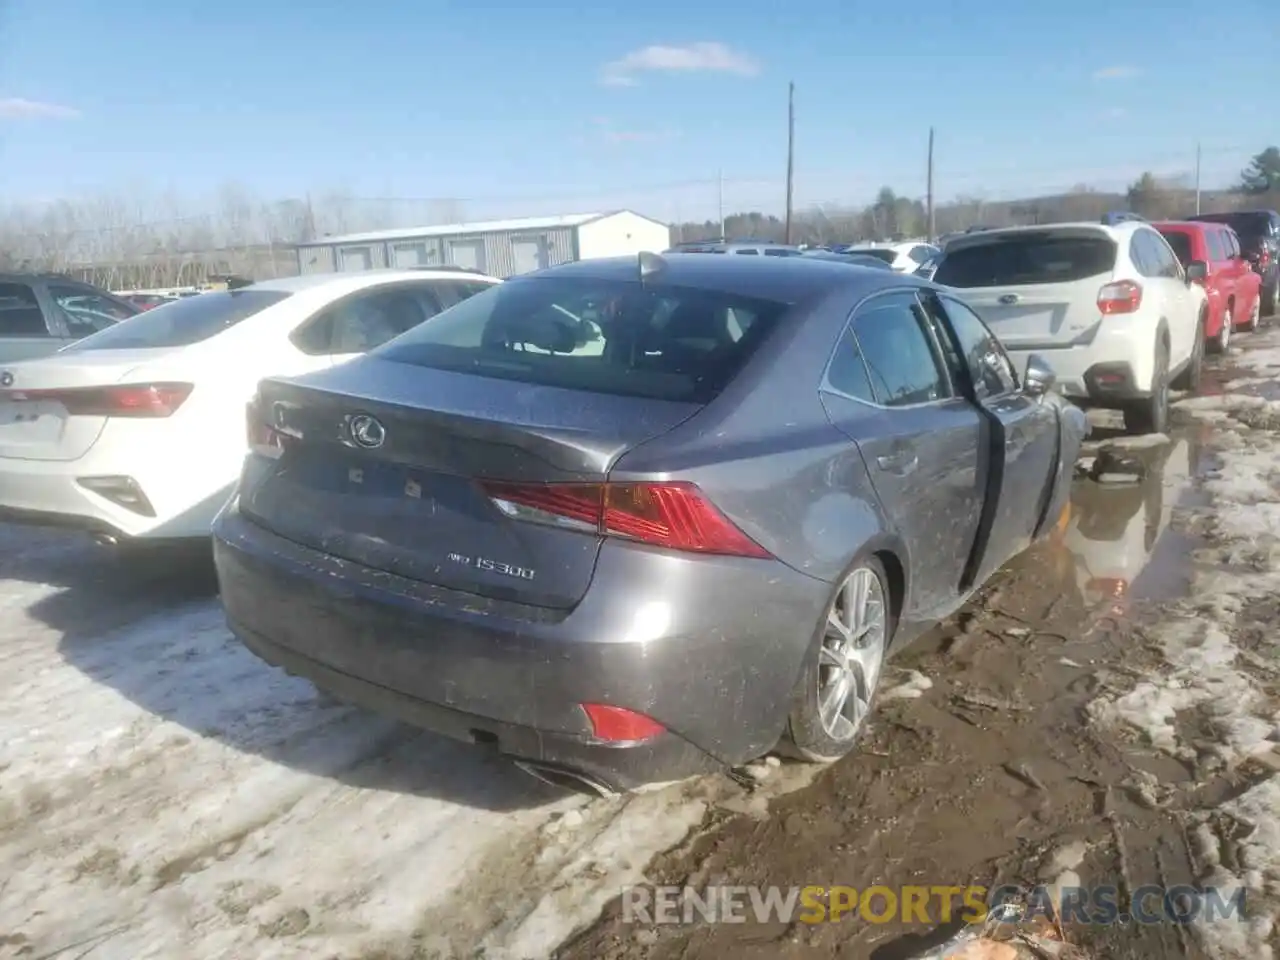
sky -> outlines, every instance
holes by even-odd
[[[327,192],[374,198],[455,198],[470,219],[630,208],[663,219],[703,219],[745,208],[780,212],[785,196],[788,82],[795,82],[796,205],[866,203],[883,184],[912,197],[925,194],[928,129],[935,127],[935,195],[1007,198],[1066,189],[1077,183],[1119,188],[1147,169],[1164,176],[1191,175],[1199,142],[1205,187],[1230,183],[1252,155],[1280,137],[1273,104],[1274,68],[1257,51],[1280,47],[1273,11],[1259,0],[1235,2],[1229,17],[1211,4],[1094,1],[982,3],[736,0],[638,0],[609,4],[483,4],[458,0],[314,0],[294,5],[271,0],[0,0],[0,202],[35,203],[92,196],[214,197],[227,183],[270,200]]]

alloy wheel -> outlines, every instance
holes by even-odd
[[[852,571],[839,590],[830,608],[819,656],[817,702],[820,721],[827,735],[837,741],[847,742],[855,736],[870,711],[871,701],[883,665],[886,641],[886,598],[881,580],[872,569],[861,567]]]

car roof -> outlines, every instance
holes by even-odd
[[[476,273],[448,270],[435,271],[427,269],[378,269],[365,271],[311,274],[262,280],[240,289],[252,289],[294,293],[320,288],[330,284],[357,289],[361,286],[400,280],[463,279],[478,279],[484,282],[497,282],[496,278]]]
[[[665,285],[701,288],[734,295],[792,304],[820,296],[841,288],[863,286],[868,292],[889,285],[928,285],[918,279],[886,271],[813,257],[758,258],[718,257],[695,253],[673,253],[660,256],[664,265],[655,281]],[[523,275],[507,282],[523,282],[562,277],[615,281],[639,281],[639,261],[636,256],[575,261]]]
[[[1152,221],[1149,225],[1158,230],[1206,231],[1213,228],[1229,230],[1233,229],[1230,224],[1213,221],[1197,221],[1189,220],[1170,220]]]
[[[1049,233],[1064,230],[1093,232],[1118,243],[1126,239],[1139,230],[1153,228],[1146,220],[1129,220],[1109,224],[1093,221],[1077,221],[993,228],[960,235],[949,240],[946,247],[948,253],[982,245],[994,239]]]

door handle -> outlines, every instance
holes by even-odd
[[[915,470],[918,465],[918,457],[910,451],[902,451],[896,453],[877,457],[877,465],[884,471],[900,476],[904,476]]]

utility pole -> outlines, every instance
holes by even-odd
[[[927,169],[927,239],[929,243],[933,242],[935,234],[934,180],[934,128],[930,126],[928,138]]]
[[[792,241],[793,184],[794,178],[794,95],[795,85],[793,81],[789,84],[788,107],[788,144],[787,159],[785,221],[785,243],[789,245]]]
[[[718,216],[720,227],[720,239],[728,240],[726,231],[724,207],[724,187],[723,170],[718,171]]]
[[[1195,181],[1195,214],[1200,216],[1201,210],[1201,145],[1197,141],[1196,148]]]

